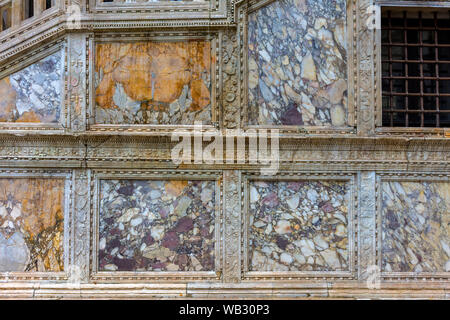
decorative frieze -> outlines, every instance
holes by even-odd
[[[346,1],[321,1],[308,2],[296,0],[283,0],[273,2],[248,12],[247,38],[248,44],[247,78],[248,94],[248,124],[253,125],[268,125],[327,126],[342,127],[347,125],[347,74]]]
[[[223,201],[224,215],[224,239],[223,244],[224,248],[223,269],[223,280],[227,283],[239,283],[241,279],[241,247],[242,243],[241,230],[241,223],[242,219],[241,208],[241,185],[240,181],[241,177],[240,172],[236,170],[225,170],[223,180],[224,188],[224,197]]]
[[[87,56],[86,51],[86,35],[82,34],[72,34],[68,36],[68,45],[67,49],[68,53],[68,63],[67,67],[68,71],[66,83],[67,83],[68,89],[67,97],[69,109],[70,121],[67,126],[74,132],[86,131],[86,121],[86,92],[87,88],[86,83],[86,73],[88,72],[86,60]]]
[[[95,182],[92,194],[94,206],[92,232],[91,278],[98,280],[110,280],[127,278],[134,281],[141,279],[180,280],[196,279],[201,280],[220,280],[222,271],[221,247],[221,221],[220,204],[221,190],[218,182],[219,176],[209,172],[170,173],[151,171],[143,173],[130,171],[109,173],[100,171],[95,174]]]

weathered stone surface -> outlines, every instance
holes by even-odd
[[[449,298],[445,241],[441,242],[445,233],[436,227],[434,215],[425,214],[429,208],[422,196],[407,202],[395,201],[394,210],[413,204],[409,213],[396,213],[400,231],[386,231],[387,238],[392,234],[392,242],[411,242],[409,234],[422,235],[412,247],[392,246],[386,239],[386,261],[403,275],[382,275],[380,290],[371,290],[368,285],[377,283],[378,265],[383,263],[382,229],[377,228],[382,209],[375,200],[383,191],[377,175],[414,178],[419,181],[445,180],[450,158],[445,129],[404,128],[388,130],[377,128],[379,77],[378,70],[379,45],[369,23],[374,8],[372,0],[347,1],[348,21],[353,33],[347,36],[345,25],[341,23],[332,30],[334,21],[309,8],[327,4],[323,12],[333,11],[340,1],[211,1],[210,15],[204,1],[171,1],[108,3],[93,7],[79,1],[68,1],[82,6],[83,28],[76,31],[67,29],[67,19],[45,20],[29,19],[20,28],[2,33],[0,41],[0,78],[28,66],[24,62],[54,45],[64,46],[65,68],[64,104],[59,121],[64,127],[64,133],[46,128],[34,134],[40,124],[2,123],[3,132],[0,147],[2,174],[19,178],[40,172],[47,178],[64,167],[73,172],[66,197],[69,221],[64,224],[69,234],[64,240],[70,250],[64,253],[69,280],[61,273],[49,275],[31,272],[27,274],[0,272],[0,298],[146,298],[175,297],[204,298],[311,298]],[[171,161],[171,144],[167,142],[167,126],[97,126],[95,101],[99,72],[96,79],[95,44],[111,42],[127,44],[138,38],[181,42],[198,37],[218,39],[211,47],[220,58],[215,77],[208,88],[215,96],[214,125],[223,130],[246,127],[248,121],[258,124],[321,126],[305,130],[292,128],[280,135],[280,170],[307,176],[312,172],[316,176],[348,172],[358,177],[352,196],[356,206],[351,229],[349,213],[342,215],[347,222],[330,229],[312,224],[314,216],[341,218],[332,202],[317,206],[319,213],[300,224],[287,215],[315,209],[324,194],[307,185],[298,185],[284,198],[259,192],[261,188],[250,185],[247,195],[240,175],[260,170],[259,164],[243,164],[176,166]],[[98,256],[91,246],[99,237],[95,214],[101,199],[97,185],[99,171],[107,177],[112,171],[117,180],[141,179],[141,172],[159,178],[165,185],[148,192],[139,207],[132,204],[120,216],[124,229],[112,240],[134,239],[140,237],[139,228],[150,221],[142,212],[164,197],[173,197],[173,211],[155,212],[167,218],[158,219],[133,250],[142,250],[143,259],[168,259],[164,264],[129,274],[97,272],[126,270],[135,263],[132,257],[108,262],[103,269],[97,269]],[[183,241],[197,233],[195,219],[190,216],[190,208],[219,199],[218,190],[203,188],[192,197],[184,191],[190,188],[188,181],[166,180],[169,173],[178,172],[185,176],[208,170],[222,170],[220,204],[222,212],[215,217],[218,224],[214,231],[218,238],[214,269],[217,273],[196,273],[193,265],[202,264],[202,258],[174,253]],[[284,41],[283,27],[301,30],[305,20],[308,26],[301,39],[287,35],[294,42],[266,50],[269,61],[245,60],[247,12],[256,17],[263,3],[270,3],[259,12],[288,3],[299,3],[299,10],[293,6],[279,11],[281,30],[276,27],[267,30],[258,46],[270,44],[264,37]],[[349,76],[327,88],[325,100],[318,100],[315,87],[328,72],[321,62],[332,52],[324,45],[330,40],[328,30],[333,34],[333,40],[349,70]],[[30,257],[25,237],[16,232],[8,238],[0,232],[0,261],[11,270],[26,270]],[[264,113],[261,121],[247,112],[245,81],[247,77],[250,92],[260,91],[260,80],[273,75],[264,69],[271,64],[280,85],[261,85],[265,96],[280,104],[268,107],[257,102],[251,110]],[[169,103],[169,111],[175,115],[167,121],[164,111],[150,111],[147,123],[139,117],[125,124],[190,124],[197,115],[182,118],[178,103]],[[336,237],[350,234],[346,247],[352,274],[336,277],[328,274],[341,260],[329,235],[330,230]],[[266,206],[277,222],[253,221],[247,235],[243,229],[248,198],[254,205]],[[254,235],[273,250],[273,260],[265,251],[253,250],[244,240]],[[0,103],[13,104],[17,97],[5,79],[0,94]],[[316,276],[306,275],[312,259],[323,259],[322,272]],[[263,274],[250,272],[265,269],[249,265],[248,255],[255,261],[268,262],[273,270]],[[122,184],[122,197],[139,202],[134,189]],[[411,215],[428,225],[425,229],[402,222]],[[120,253],[107,249],[108,243],[106,237],[99,239],[98,247],[117,258]],[[120,84],[112,99],[123,98],[126,86]],[[313,230],[293,244],[288,237]],[[421,251],[426,251],[425,260],[434,259],[434,263],[417,262]],[[209,236],[209,228],[199,228],[199,237]],[[303,16],[292,23],[289,16],[299,11]],[[108,13],[102,12],[100,21],[95,11],[106,5]],[[330,126],[357,126],[337,131]],[[158,271],[180,271],[180,264],[189,274]],[[313,205],[300,211],[304,200]],[[116,123],[120,124],[122,110],[118,110]],[[262,19],[250,23],[270,25]],[[279,271],[288,268],[295,272],[287,274]],[[186,100],[191,104],[189,86]],[[250,73],[246,74],[243,69],[247,63]],[[441,236],[430,236],[428,229]],[[404,270],[398,260],[408,264]],[[169,91],[177,86],[169,86],[163,90]],[[346,102],[347,89],[349,101],[348,110]],[[141,81],[129,87],[139,87]],[[18,212],[11,212],[11,220]]]
[[[112,43],[96,44],[96,107],[95,122],[102,124],[194,124],[194,121],[201,121],[206,124],[211,122],[211,69],[213,60],[211,54],[211,43],[207,41],[187,41],[183,42],[151,42],[129,43]]]
[[[450,272],[450,183],[428,182],[384,182],[383,186],[382,231],[382,267],[384,271],[391,272]]]
[[[345,182],[331,181],[308,181],[286,182],[250,181],[254,196],[250,198],[249,265],[251,271],[339,271],[348,270],[348,207],[349,203],[348,194],[348,187]]]

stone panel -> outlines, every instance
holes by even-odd
[[[0,178],[0,272],[12,271],[19,272],[29,271],[50,272],[64,271],[63,247],[64,229],[64,189],[65,181],[61,179],[19,178]]]
[[[450,272],[450,183],[444,182],[417,182],[385,181],[382,185],[382,270],[388,272]]]
[[[290,182],[256,181],[250,181],[249,228],[249,271],[349,271],[348,251],[349,203],[349,190],[347,182],[335,181],[295,181]]]
[[[181,41],[179,42],[147,42],[125,43],[97,43],[96,48],[96,55],[95,78],[96,101],[95,122],[101,124],[192,124],[196,121],[201,121],[205,124],[210,124],[212,119],[211,104],[211,69],[213,61],[211,53],[211,41]]]
[[[2,98],[0,101],[0,122],[54,123],[58,123],[61,111],[62,73],[62,52],[57,52],[33,64],[0,80],[0,95]]]
[[[294,125],[317,126],[344,126],[347,122],[347,61],[346,38],[346,1],[316,0],[280,0],[263,7],[249,14],[248,31],[248,111],[249,125]]]
[[[99,271],[215,271],[215,181],[180,181],[176,180],[168,181],[144,180],[102,180],[100,188],[99,237]]]

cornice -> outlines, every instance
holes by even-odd
[[[313,278],[314,282],[308,281],[292,283],[267,282],[244,282],[239,284],[207,283],[168,283],[160,281],[156,283],[82,284],[36,283],[12,282],[0,284],[0,298],[12,299],[16,298],[25,299],[56,299],[62,297],[80,299],[108,299],[159,298],[163,296],[167,298],[178,299],[192,298],[196,299],[213,298],[220,299],[227,298],[252,299],[261,297],[306,299],[317,298],[325,299],[350,298],[376,299],[383,298],[417,298],[448,299],[448,281],[423,282],[419,280],[406,282],[395,282],[383,283],[379,289],[375,290],[368,289],[365,283],[359,283],[355,281],[327,281]]]
[[[280,135],[279,140],[280,148],[287,150],[295,150],[303,146],[314,146],[318,148],[337,149],[344,147],[355,149],[378,150],[396,148],[403,150],[414,147],[421,148],[424,150],[433,150],[446,151],[450,153],[450,139],[436,137],[432,138],[418,137],[382,137],[376,136],[370,137],[350,136],[341,136],[332,138],[324,136],[306,136]],[[28,134],[18,135],[11,133],[0,133],[0,141],[2,146],[19,143],[64,145],[69,144],[80,145],[101,143],[116,144],[151,145],[157,146],[163,144],[173,145],[177,143],[171,142],[171,134],[151,133],[120,135],[114,135],[98,133],[88,133],[50,135],[46,134]],[[236,139],[242,136],[235,134],[231,134],[226,136]],[[185,132],[194,133],[191,129]],[[268,136],[269,143],[271,141],[270,134]]]

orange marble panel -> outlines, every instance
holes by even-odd
[[[211,45],[210,41],[184,41],[180,42],[147,42],[125,43],[101,43],[96,45],[96,123],[124,124],[192,124],[196,121],[211,122],[211,68],[212,64]]]
[[[0,183],[0,271],[25,271],[54,272],[63,271],[64,267],[63,255],[64,219],[64,179],[26,178],[1,178]]]

